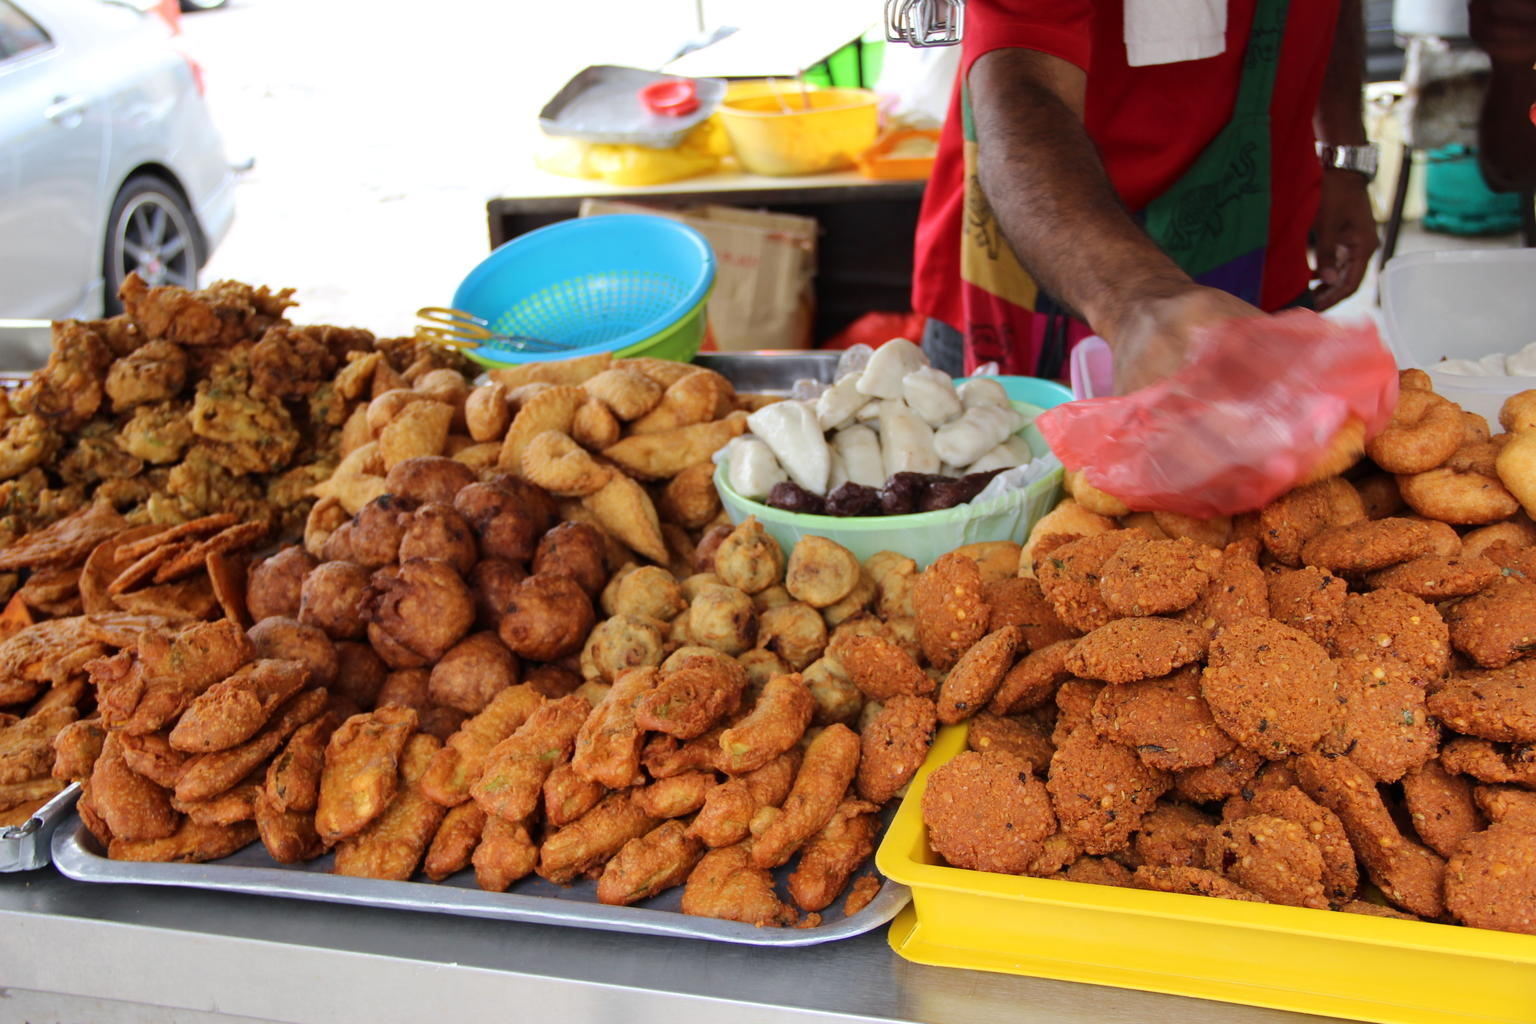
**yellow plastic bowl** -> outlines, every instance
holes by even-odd
[[[858,89],[824,89],[802,93],[791,84],[780,92],[727,98],[718,113],[736,156],[744,168],[753,173],[776,176],[815,174],[852,167],[856,158],[874,143],[879,132],[876,93]]]

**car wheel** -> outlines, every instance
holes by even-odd
[[[180,9],[185,12],[213,10],[226,5],[227,0],[180,0]]]
[[[202,239],[193,214],[177,190],[159,178],[141,175],[129,179],[115,200],[107,225],[104,273],[106,313],[110,316],[122,311],[117,292],[129,273],[136,271],[150,286],[173,285],[196,289],[198,272],[202,263]]]

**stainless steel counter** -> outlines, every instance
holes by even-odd
[[[956,1024],[1118,1022],[1200,1024],[1303,1024],[1320,1018],[1097,987],[914,965],[895,956],[886,944],[885,929],[846,942],[795,949],[767,949],[182,890],[76,883],[46,869],[0,877],[0,1021],[81,1019],[78,1007],[89,1006],[92,1023],[242,1019],[331,1024],[517,1019],[634,1024],[774,1024],[791,1021],[917,1021]],[[15,1017],[7,1006],[26,1007],[26,1017]]]

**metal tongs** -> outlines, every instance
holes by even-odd
[[[433,344],[457,350],[478,348],[482,346],[536,354],[553,354],[567,351],[569,346],[558,342],[518,335],[507,335],[494,333],[486,320],[464,311],[445,307],[423,307],[417,311],[418,317],[427,322],[416,327],[416,336]]]
[[[886,38],[888,42],[903,42],[913,47],[945,46],[958,44],[963,36],[963,24],[964,0],[884,0]]]

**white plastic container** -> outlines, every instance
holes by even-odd
[[[1507,396],[1536,387],[1536,377],[1486,377],[1436,372],[1433,365],[1445,358],[1477,359],[1492,353],[1513,354],[1536,339],[1536,249],[1482,249],[1410,253],[1390,260],[1382,276],[1382,306],[1387,342],[1401,368],[1419,367],[1428,371],[1438,392],[1470,411],[1482,414],[1497,432],[1499,410]]]

